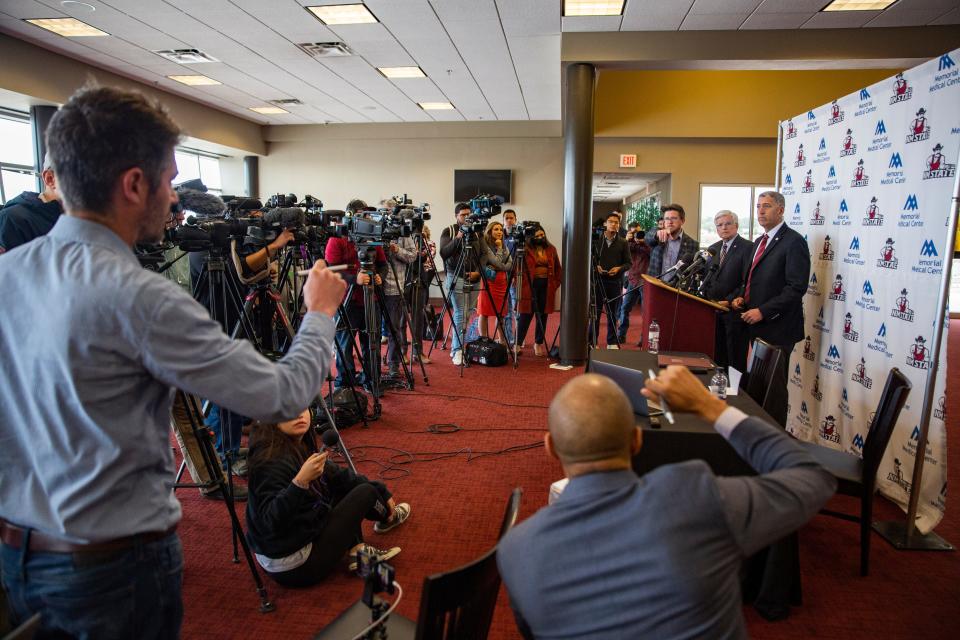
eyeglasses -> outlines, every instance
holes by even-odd
[[[736,224],[732,222],[724,222],[722,223],[715,223],[717,228],[733,227],[737,225]]]
[[[666,217],[662,220],[669,222],[676,222],[680,221],[680,217]]]

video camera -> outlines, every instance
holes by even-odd
[[[413,201],[405,193],[401,196],[396,196],[393,198],[397,204],[394,207],[392,213],[400,216],[405,221],[405,225],[409,227],[410,231],[402,236],[406,237],[422,232],[424,226],[424,222],[431,219],[430,208],[430,204],[425,202],[418,207],[413,207]]]
[[[516,224],[510,232],[505,235],[519,242],[528,243],[532,241],[537,231],[543,228],[539,221],[521,221]]]

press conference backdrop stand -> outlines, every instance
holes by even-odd
[[[727,309],[721,305],[678,290],[647,274],[643,274],[643,290],[642,311],[644,322],[642,330],[642,344],[646,347],[648,343],[648,332],[650,321],[656,320],[660,328],[659,347],[661,351],[665,350],[704,353],[711,358],[715,357],[715,343],[717,312],[723,312]]]

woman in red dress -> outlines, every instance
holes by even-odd
[[[489,319],[500,314],[501,319],[506,308],[504,301],[507,291],[507,275],[512,270],[513,264],[509,249],[504,241],[504,234],[503,225],[499,222],[494,221],[489,223],[484,235],[484,243],[480,263],[484,273],[486,283],[478,298],[479,331],[481,336],[489,338]],[[495,331],[495,335],[499,334],[498,341],[502,342],[504,328],[498,324]]]
[[[537,356],[547,356],[545,339],[547,316],[555,310],[556,293],[560,286],[562,275],[562,270],[556,248],[547,240],[543,228],[538,228],[535,233],[532,242],[525,255],[521,293],[518,303],[519,316],[517,338],[517,343],[522,344],[532,319],[536,319],[534,351]]]

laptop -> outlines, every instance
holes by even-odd
[[[636,369],[599,360],[590,360],[589,371],[609,377],[624,391],[631,403],[634,413],[640,416],[648,416],[650,411],[646,397],[640,393],[648,376],[646,372]]]

